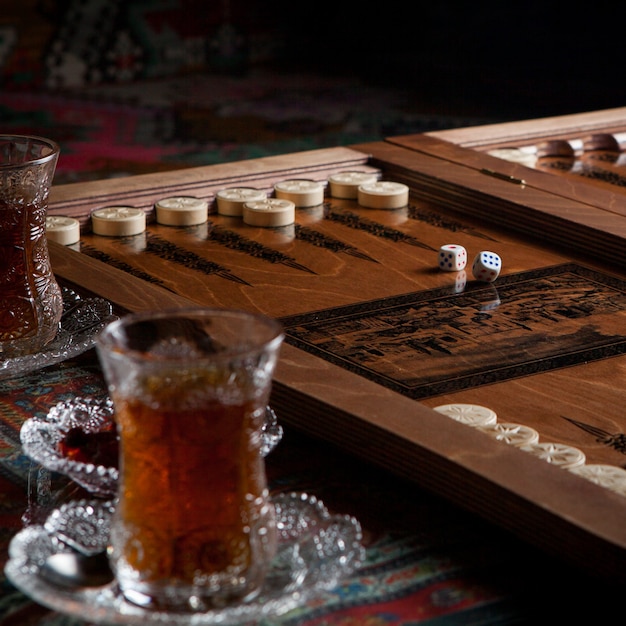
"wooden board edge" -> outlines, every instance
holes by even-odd
[[[425,134],[469,148],[478,148],[486,146],[518,146],[536,142],[549,138],[565,137],[573,133],[577,133],[584,136],[595,132],[614,132],[625,129],[626,121],[626,107],[617,108],[566,115],[525,120],[430,132]]]
[[[85,291],[103,298],[114,304],[117,309],[124,311],[139,311],[169,308],[181,308],[195,306],[193,302],[172,292],[134,277],[125,272],[53,241],[48,241],[48,245],[53,272],[57,278]]]
[[[342,450],[386,469],[509,531],[529,543],[599,577],[626,582],[626,529],[621,521],[626,513],[626,499],[534,456],[492,439],[475,429],[446,418],[424,405],[318,359],[291,346],[284,345],[275,381],[272,404],[285,423],[311,436],[330,442]],[[333,380],[333,386],[322,384],[320,380]]]
[[[577,184],[573,186],[570,178],[555,175],[520,164],[507,161],[484,152],[476,151],[439,139],[424,135],[393,138],[389,143],[433,157],[464,168],[470,168],[484,175],[522,190],[533,188],[570,201],[575,205],[588,205],[598,213],[602,211],[621,217],[626,217],[626,197],[621,193],[617,193],[612,185],[601,186],[587,182],[584,178],[577,179]]]
[[[89,228],[89,216],[94,209],[110,206],[131,206],[151,212],[157,199],[169,196],[190,195],[213,202],[216,191],[231,186],[253,186],[271,193],[275,183],[288,178],[307,178],[325,182],[329,175],[338,171],[356,169],[363,171],[376,171],[368,163],[368,155],[351,148],[339,147],[313,150],[307,152],[266,157],[233,163],[227,163],[120,178],[113,181],[109,179],[53,186],[50,193],[48,211],[50,215],[70,216],[78,219],[83,229]]]

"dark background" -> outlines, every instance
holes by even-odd
[[[328,0],[307,3],[285,0],[0,0],[0,127],[4,133],[40,134],[56,139],[63,149],[55,180],[64,182],[210,164],[339,145],[352,145],[393,136],[515,120],[563,115],[625,106],[624,48],[619,7],[542,2],[477,2],[380,0],[374,3]]]
[[[427,101],[453,106],[462,111],[515,118],[578,112],[622,106],[626,103],[624,70],[626,58],[618,5],[612,7],[589,3],[539,2],[403,2],[385,0],[369,5],[322,0],[305,9],[286,2],[277,13],[287,40],[282,59],[293,66],[310,67],[326,71],[356,72],[367,80],[380,85],[409,87]],[[300,30],[289,24],[305,24]]]
[[[367,84],[410,91],[422,102],[473,114],[512,118],[568,113],[623,105],[625,100],[624,63],[625,59],[620,5],[552,2],[467,2],[447,0],[419,1],[380,0],[369,4],[352,0],[320,0],[308,3],[286,0],[108,0],[110,20],[103,15],[98,0],[0,0],[0,86],[5,89],[35,84],[51,72],[60,49],[73,46],[79,57],[105,59],[115,47],[114,37],[127,30],[136,46],[143,47],[143,64],[131,78],[161,77],[179,72],[227,72],[243,76],[251,67],[264,66],[273,71],[298,71],[340,76],[358,76]],[[217,59],[210,48],[221,26],[228,22],[243,39],[231,60]],[[170,29],[173,50],[194,38],[204,38],[197,60],[182,59],[177,66],[171,59],[173,52],[163,53],[159,39]],[[101,25],[99,40],[88,33],[94,24]],[[116,82],[119,78],[102,72],[100,80]],[[76,43],[84,34],[86,41],[81,49]]]

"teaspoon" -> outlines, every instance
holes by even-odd
[[[94,587],[106,585],[115,578],[110,567],[106,552],[102,551],[93,555],[88,556],[73,552],[53,554],[47,558],[41,570],[42,576],[56,584],[67,587]]]

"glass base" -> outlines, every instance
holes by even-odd
[[[46,330],[46,333],[41,333],[36,336],[17,339],[6,341],[0,341],[0,358],[13,358],[35,354],[41,352],[50,343],[55,339],[59,329],[59,324]]]
[[[181,613],[192,613],[205,612],[252,601],[259,595],[261,588],[260,583],[256,588],[238,591],[233,589],[229,593],[223,590],[214,594],[207,595],[206,591],[196,589],[185,586],[178,587],[170,586],[166,589],[146,588],[144,592],[137,589],[124,589],[120,583],[120,592],[127,601],[142,608],[154,611],[163,611]]]
[[[72,290],[63,286],[62,290],[63,302],[63,311],[59,326],[54,326],[55,335],[41,350],[28,354],[10,357],[0,349],[0,379],[23,374],[37,370],[81,354],[94,346],[96,337],[105,325],[118,317],[112,313],[112,307],[111,303],[101,298],[82,298]]]
[[[63,295],[55,279],[50,279],[44,293],[33,307],[36,312],[34,317],[39,319],[36,329],[32,329],[25,335],[14,339],[0,340],[0,358],[12,358],[39,353],[56,338],[60,328],[60,324],[63,313]],[[22,298],[14,298],[16,302]],[[7,302],[13,302],[9,298]]]

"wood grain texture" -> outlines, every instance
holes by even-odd
[[[163,289],[156,288],[149,283],[136,279],[124,272],[108,265],[97,261],[54,242],[48,242],[52,267],[56,275],[79,289],[96,294],[112,302],[122,311],[139,311],[193,306],[194,302]]]
[[[322,177],[335,170],[365,167],[380,171],[383,178],[410,184],[410,207],[392,212],[360,208],[355,201],[328,198],[322,207],[298,211],[294,228],[264,229],[246,227],[239,219],[210,214],[207,224],[190,228],[163,227],[151,220],[145,235],[122,239],[98,237],[84,229],[80,253],[51,246],[56,275],[131,311],[193,305],[244,308],[289,321],[301,315],[314,322],[354,308],[364,325],[381,323],[359,309],[392,302],[402,306],[415,293],[414,313],[467,313],[477,306],[472,339],[481,338],[473,359],[478,366],[490,362],[489,347],[495,346],[493,328],[515,314],[511,295],[498,299],[498,290],[510,294],[509,285],[536,272],[573,263],[604,277],[617,295],[615,310],[599,310],[612,296],[601,289],[595,307],[578,321],[547,320],[539,348],[551,354],[561,350],[557,330],[586,331],[587,322],[600,331],[602,346],[612,332],[619,339],[626,332],[620,294],[626,277],[620,264],[607,263],[599,248],[608,242],[616,246],[626,238],[616,213],[583,201],[566,201],[537,185],[521,191],[510,183],[480,173],[484,156],[450,145],[430,137],[392,140],[352,150],[339,149],[235,164],[126,181],[102,181],[93,186],[70,185],[58,191],[54,205],[56,212],[69,208],[83,215],[104,198],[142,207],[151,215],[151,202],[172,193],[209,196],[227,179],[234,184],[254,180],[275,181],[283,176]],[[348,451],[409,478],[581,568],[607,578],[626,581],[626,498],[431,410],[441,403],[469,402],[494,408],[502,421],[519,422],[538,429],[543,440],[578,446],[591,462],[625,465],[624,451],[601,441],[565,417],[612,434],[626,432],[625,356],[595,357],[503,379],[488,372],[483,383],[414,400],[385,382],[384,376],[363,376],[345,361],[321,357],[315,344],[328,336],[307,331],[310,347],[303,349],[288,339],[281,352],[272,402],[285,424],[330,441]],[[504,268],[494,294],[474,282],[468,267],[467,285],[459,286],[459,275],[437,270],[437,250],[444,242],[465,245],[471,259],[480,249],[494,250],[504,258]],[[554,227],[574,232],[590,245],[551,245]],[[439,355],[439,344],[432,342],[430,351],[417,344],[425,363]],[[350,320],[341,318],[342,337],[351,332]],[[541,300],[535,293],[528,303],[542,311]],[[448,321],[459,333],[468,329]],[[399,363],[392,350],[388,363]]]
[[[482,151],[488,148],[526,145],[530,143],[537,143],[544,140],[566,138],[600,132],[624,132],[626,125],[626,106],[611,109],[559,116],[525,120],[472,127],[429,132],[427,136],[444,140],[457,145]]]
[[[416,197],[445,206],[464,215],[474,216],[482,222],[496,224],[555,246],[561,250],[571,250],[617,267],[626,265],[626,250],[622,244],[626,233],[626,197],[622,190],[608,190],[580,181],[573,182],[560,176],[554,176],[443,141],[426,136],[411,136],[360,146],[371,154],[373,164],[384,164],[388,176],[410,185]],[[505,179],[508,177],[525,182],[521,184]],[[500,174],[501,178],[488,173]]]

